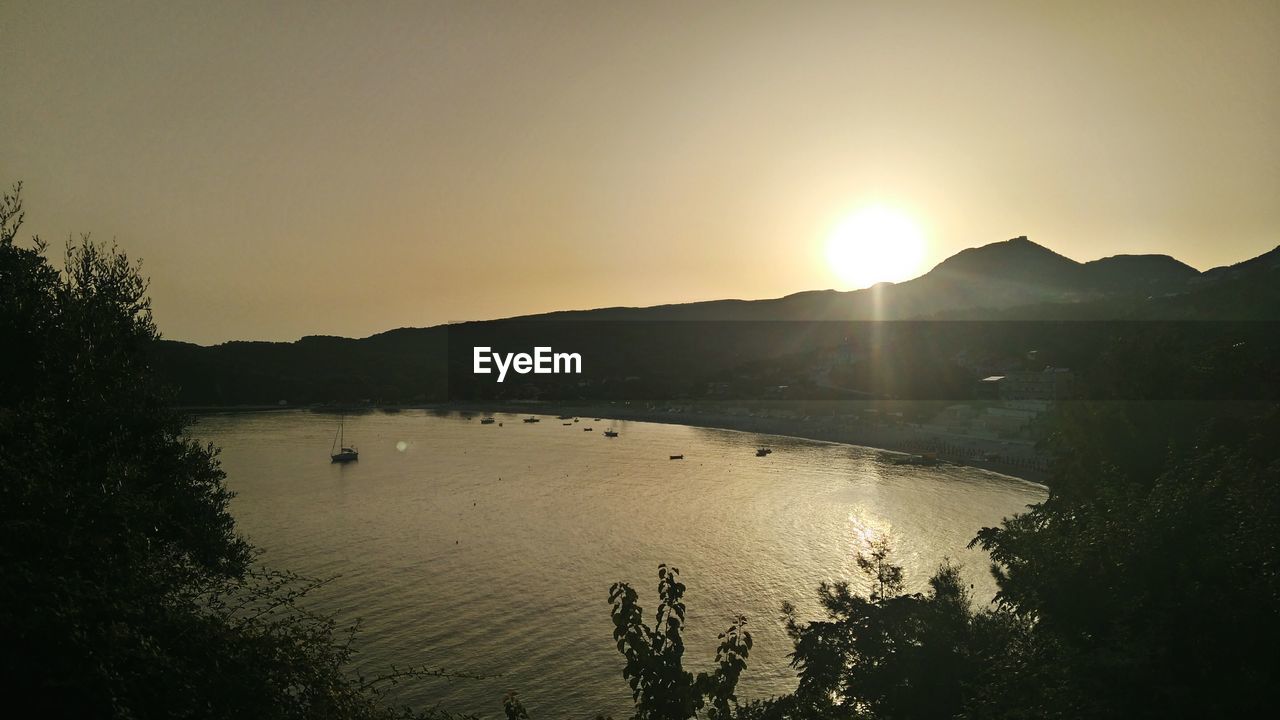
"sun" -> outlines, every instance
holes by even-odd
[[[878,205],[863,208],[842,219],[827,237],[826,256],[830,270],[850,289],[865,288],[880,282],[897,282],[909,279],[919,274],[925,253],[924,236],[918,225],[909,215],[892,208]]]

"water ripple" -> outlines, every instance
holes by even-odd
[[[484,680],[427,680],[398,687],[394,701],[499,716],[502,693],[516,688],[532,713],[545,717],[627,716],[631,710],[608,615],[607,587],[620,579],[635,585],[651,619],[658,562],[679,566],[688,589],[687,668],[697,670],[710,666],[718,633],[740,612],[757,638],[739,698],[763,697],[793,690],[796,678],[785,662],[790,646],[778,613],[783,600],[794,602],[802,615],[818,616],[814,589],[824,580],[848,579],[860,586],[853,558],[866,539],[887,533],[907,573],[909,590],[923,589],[930,573],[945,557],[958,561],[983,602],[995,592],[983,554],[964,547],[977,530],[1044,498],[1041,487],[970,468],[886,466],[872,449],[716,430],[634,422],[614,423],[622,435],[612,440],[555,422],[524,424],[515,416],[498,416],[504,427],[420,412],[375,413],[346,418],[346,436],[360,445],[360,462],[345,466],[329,465],[326,451],[338,418],[304,411],[202,417],[194,432],[221,446],[239,529],[266,551],[267,563],[320,577],[340,576],[312,596],[312,604],[346,622],[363,619],[358,660],[365,672],[417,663],[495,677]],[[767,458],[755,458],[754,448],[765,443],[776,449]]]

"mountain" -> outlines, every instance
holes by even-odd
[[[997,310],[1048,303],[1077,303],[1115,297],[1140,298],[1186,289],[1188,282],[1201,274],[1193,268],[1166,255],[1119,255],[1081,264],[1021,237],[961,251],[918,278],[900,283],[881,283],[871,288],[842,292],[831,290],[801,292],[773,300],[724,300],[635,308],[612,308],[556,312],[521,318],[545,320],[717,320],[779,320],[784,321],[916,319],[960,311]]]
[[[1255,321],[1275,321],[1280,317],[1280,246],[1261,255],[1234,265],[1211,269],[1191,279],[1184,289],[1155,299],[1146,310],[1147,316],[1165,318],[1216,320],[1224,318]]]
[[[1084,263],[1082,267],[1088,282],[1094,287],[1105,292],[1117,293],[1129,290],[1136,292],[1169,291],[1184,285],[1202,274],[1194,268],[1166,255],[1146,254],[1142,255],[1117,255]]]
[[[909,320],[1280,320],[1280,247],[1248,261],[1202,273],[1165,255],[1121,255],[1080,263],[1021,237],[962,251],[916,279],[853,291],[809,291],[769,300],[724,300],[634,308],[621,307],[556,312],[483,323],[392,330],[360,340],[330,337],[306,337],[294,343],[232,342],[210,347],[164,341],[156,349],[156,366],[179,390],[179,401],[188,404],[262,404],[284,399],[297,403],[356,400],[417,401],[440,399],[447,394],[447,356],[451,332],[486,332],[504,322],[523,321],[569,326],[583,322],[646,321],[656,323],[699,321],[787,321],[794,329],[715,339],[668,329],[661,350],[676,355],[663,367],[649,366],[673,382],[683,370],[691,374],[717,362],[745,362],[816,347],[818,333],[802,329],[820,321]],[[574,329],[573,341],[603,355],[627,358],[626,349]]]
[[[1275,248],[1254,258],[1229,266],[1224,266],[1211,269],[1203,273],[1203,279],[1208,281],[1264,275],[1273,272],[1280,271],[1280,245]]]

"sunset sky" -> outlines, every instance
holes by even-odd
[[[167,337],[204,343],[328,334],[362,337],[391,328],[573,308],[759,297],[911,277],[961,249],[1022,235],[1080,261],[1120,253],[1167,253],[1202,269],[1255,256],[1280,244],[1280,2],[1184,2],[954,2],[709,3],[589,2],[0,3],[0,183],[26,182],[27,229],[59,247],[68,236],[90,231],[143,259],[159,324]],[[881,232],[922,243],[915,254],[867,236]],[[840,232],[860,234],[835,254],[827,245]]]

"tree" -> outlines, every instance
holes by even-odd
[[[679,570],[659,565],[659,604],[653,628],[645,624],[637,593],[626,583],[615,583],[610,590],[614,635],[618,650],[627,660],[622,674],[632,688],[636,720],[682,720],[693,717],[706,707],[708,719],[725,719],[733,717],[732,708],[736,702],[735,687],[746,665],[752,642],[744,617],[737,617],[726,631],[719,635],[720,642],[716,655],[716,668],[713,672],[693,674],[683,669],[684,644],[682,638],[685,610],[682,598],[686,586],[679,582]]]
[[[340,635],[332,619],[308,612],[299,601],[315,583],[255,566],[253,549],[236,532],[216,449],[185,436],[186,418],[171,407],[171,394],[153,377],[150,354],[158,337],[140,268],[116,248],[86,238],[68,248],[61,272],[50,265],[38,238],[26,249],[15,240],[22,222],[21,185],[0,199],[0,338],[4,376],[0,391],[0,606],[0,624],[6,634],[0,658],[10,706],[40,708],[43,717],[147,717],[374,718],[406,715],[383,705],[383,689],[398,678],[431,672],[415,668],[368,680],[347,671],[352,633]]]
[[[1055,667],[1054,705],[1079,717],[1199,716],[1242,717],[1263,713],[1276,702],[1280,668],[1271,651],[1280,640],[1280,573],[1274,559],[1280,532],[1280,461],[1274,441],[1280,434],[1274,409],[1246,423],[1210,421],[1189,448],[1169,450],[1155,476],[1131,476],[1106,463],[1094,467],[1088,479],[1063,478],[1070,487],[1091,486],[1089,495],[1055,493],[1028,512],[981,531],[975,542],[991,553],[1000,590],[998,600],[1010,612],[1034,623],[1031,665]],[[1080,465],[1067,465],[1068,473],[1085,471]]]
[[[818,594],[828,619],[802,622],[791,604],[783,606],[788,630],[794,643],[792,665],[799,673],[799,686],[793,694],[750,706],[747,718],[929,718],[954,717],[961,713],[974,687],[980,684],[986,662],[996,651],[989,642],[995,635],[987,631],[998,624],[996,617],[971,611],[969,594],[955,565],[944,564],[931,579],[929,594],[904,594],[902,569],[889,561],[890,547],[884,538],[872,542],[867,552],[858,554],[857,563],[870,580],[873,590],[865,597],[853,592],[847,582],[821,585]]]

